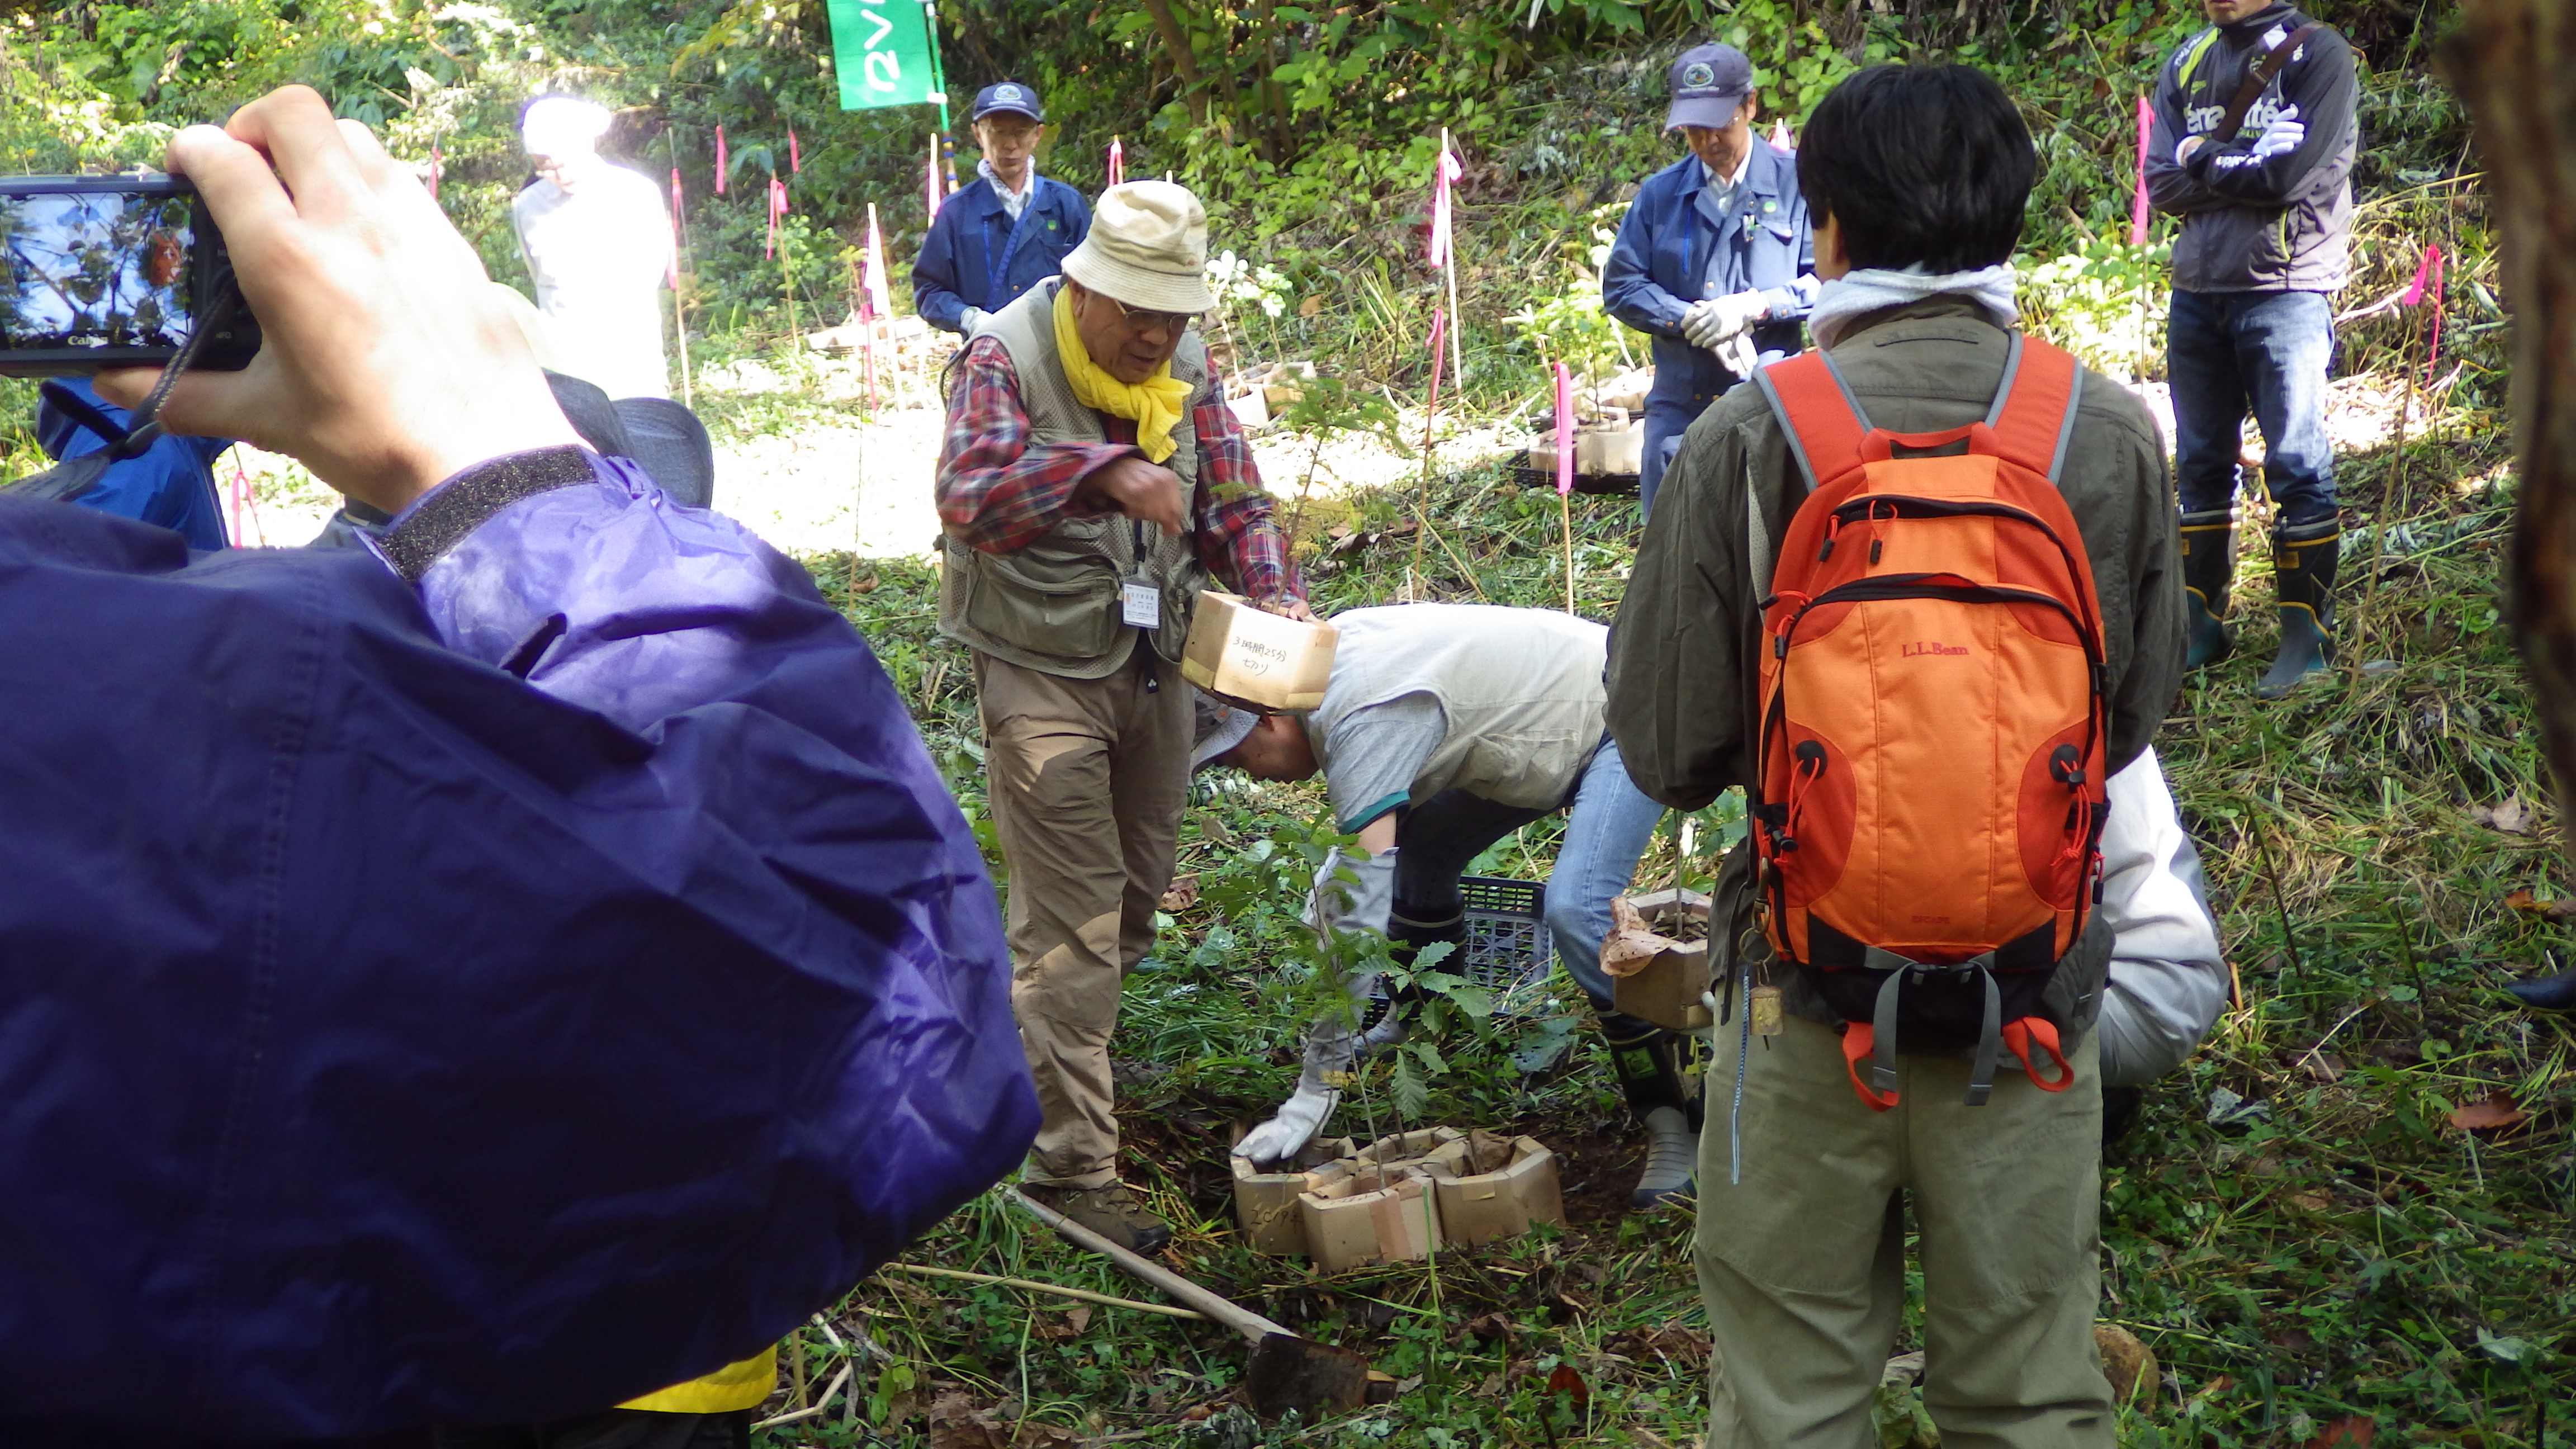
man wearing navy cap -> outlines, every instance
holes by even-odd
[[[1063,258],[1088,234],[1090,215],[1076,190],[1038,175],[1033,156],[1045,132],[1042,106],[1034,88],[1007,80],[979,91],[972,112],[973,133],[984,157],[978,164],[980,183],[962,188],[942,206],[922,246],[912,274],[918,314],[938,328],[972,337],[988,314],[999,311],[1043,279],[1057,274]]]
[[[1647,400],[1640,494],[1649,510],[1666,466],[1692,419],[1757,365],[1800,348],[1800,324],[1816,292],[1810,222],[1796,182],[1794,157],[1755,137],[1751,63],[1741,51],[1719,43],[1686,50],[1673,65],[1666,131],[1681,130],[1691,153],[1644,181],[1624,219],[1603,274],[1604,302],[1612,316],[1654,337],[1655,381]]]

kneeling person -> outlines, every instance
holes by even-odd
[[[1230,714],[1205,730],[1196,757],[1268,780],[1299,780],[1323,772],[1338,825],[1366,851],[1356,905],[1343,921],[1386,933],[1403,959],[1436,942],[1465,942],[1461,874],[1476,857],[1512,831],[1562,809],[1568,813],[1564,840],[1546,888],[1545,916],[1560,959],[1593,1003],[1628,1103],[1649,1137],[1648,1163],[1631,1203],[1645,1208],[1690,1189],[1698,1100],[1682,1071],[1683,1037],[1612,1011],[1610,982],[1598,965],[1612,898],[1626,889],[1663,809],[1633,786],[1603,723],[1606,628],[1552,611],[1465,605],[1419,604],[1355,610],[1334,617],[1340,637],[1323,703],[1309,716]],[[1338,1098],[1330,1084],[1361,1046],[1339,1023],[1325,1022],[1312,1035],[1297,1092],[1238,1148],[1259,1162],[1289,1157],[1315,1134]],[[1372,1029],[1374,1040],[1400,1039],[1400,1023]]]

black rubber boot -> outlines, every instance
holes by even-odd
[[[2143,1104],[2143,1089],[2138,1087],[2105,1087],[2102,1091],[2103,1112],[2102,1121],[2102,1145],[2108,1149],[2133,1127],[2141,1113]]]
[[[2236,550],[2236,517],[2233,508],[2181,514],[2179,533],[2188,616],[2186,670],[2196,670],[2222,662],[2232,651],[2233,640],[2224,623],[2229,603]]]
[[[2547,977],[2508,984],[2505,989],[2526,1007],[2536,1010],[2564,1012],[2576,1012],[2576,969],[2567,969]],[[2558,964],[2553,956],[2552,964]]]
[[[2309,676],[2325,671],[2332,663],[2333,589],[2339,558],[2340,521],[2329,517],[2306,525],[2276,525],[2273,538],[2281,636],[2279,654],[2257,685],[2257,696],[2268,701],[2282,698]]]
[[[1603,1012],[1599,1019],[1614,1071],[1633,1115],[1648,1134],[1648,1152],[1644,1171],[1630,1198],[1632,1209],[1642,1211],[1693,1193],[1701,1107],[1694,1079],[1682,1070],[1691,1039],[1624,1015]]]

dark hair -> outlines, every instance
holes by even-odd
[[[1884,64],[1859,71],[1842,82],[1816,106],[1800,135],[1796,162],[1799,187],[1813,217],[1832,214],[1853,267],[1900,269],[1919,264],[1936,275],[1980,268],[2006,261],[2019,238],[2037,166],[2032,138],[2017,109],[1992,77],[1970,66]]]

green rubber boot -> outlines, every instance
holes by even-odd
[[[1648,1152],[1645,1167],[1630,1199],[1632,1211],[1644,1211],[1693,1195],[1701,1106],[1696,1079],[1684,1067],[1691,1039],[1617,1012],[1600,1014],[1602,1032],[1615,1073],[1631,1111],[1647,1137]]]
[[[2188,617],[2186,671],[2197,670],[2222,662],[2232,652],[2233,640],[2224,623],[2229,603],[2236,550],[2236,517],[2233,508],[2181,514],[2179,534]]]
[[[2257,686],[2257,696],[2268,701],[2283,698],[2305,679],[2328,670],[2332,662],[2333,590],[2339,559],[2340,521],[2331,518],[2296,526],[2276,525],[2273,538],[2280,625],[2280,652]]]

